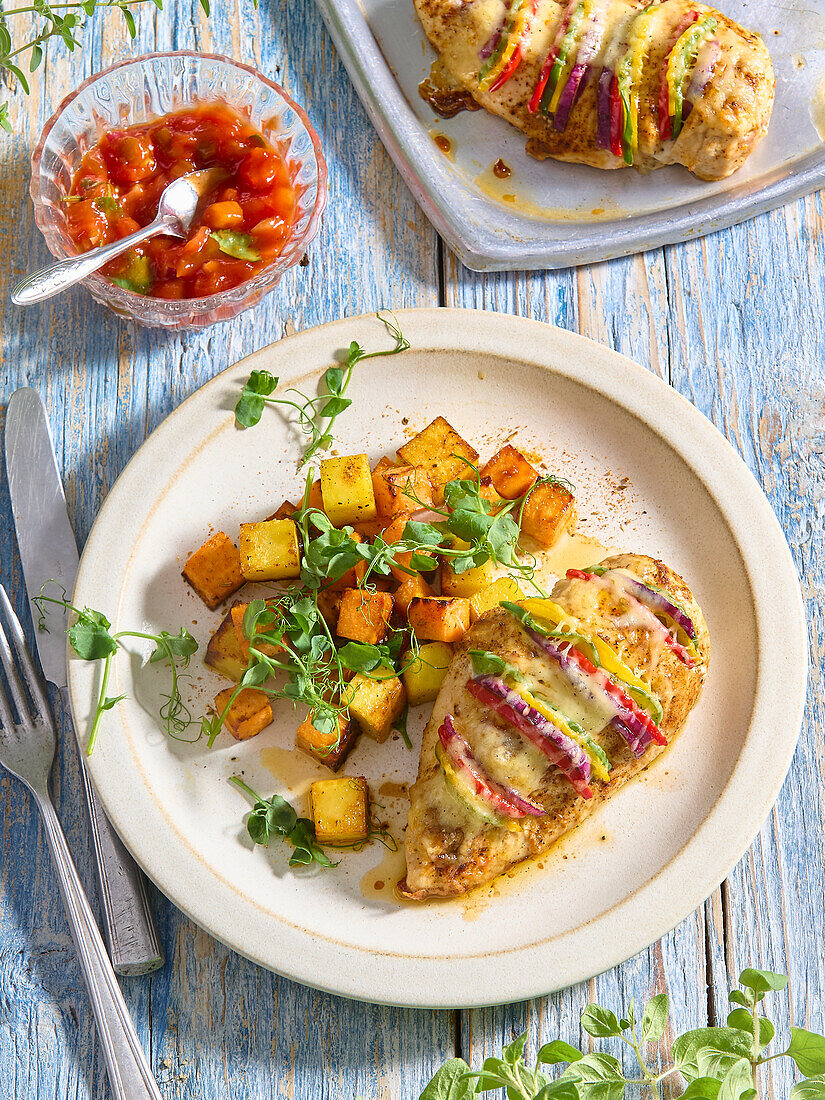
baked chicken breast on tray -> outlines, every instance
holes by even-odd
[[[643,171],[679,163],[704,180],[722,179],[739,169],[767,131],[773,104],[775,80],[770,57],[761,38],[714,9],[690,0],[460,0],[415,0],[416,10],[428,38],[439,53],[436,96],[426,96],[436,106],[439,92],[454,104],[458,88],[484,108],[505,119],[527,135],[527,152],[539,159],[549,157],[611,170],[631,165]]]
[[[699,696],[707,672],[710,646],[706,622],[685,581],[663,563],[642,555],[621,554],[588,571],[571,570],[556,586],[550,598],[503,604],[480,617],[458,645],[423,738],[418,777],[412,788],[405,841],[406,877],[398,886],[403,896],[416,900],[460,895],[545,850],[653,761],[679,732]]]

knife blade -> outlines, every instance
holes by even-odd
[[[45,585],[47,595],[59,596],[62,590],[71,598],[79,562],[76,542],[69,518],[46,411],[38,392],[27,387],[14,391],[7,403],[5,435],[5,457],[11,504],[27,593],[30,601],[40,595]],[[144,877],[104,815],[89,778],[79,743],[80,770],[87,799],[104,919],[104,931],[115,971],[128,976],[151,972],[164,963],[147,897]],[[48,605],[47,628],[35,630],[37,649],[44,675],[57,689],[69,723],[68,676],[65,633],[69,612],[52,603]]]

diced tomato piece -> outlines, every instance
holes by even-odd
[[[161,298],[171,300],[178,300],[187,297],[185,284],[182,280],[176,279],[172,279],[156,283],[152,290],[152,295]]]
[[[74,241],[85,251],[108,242],[109,223],[105,213],[101,211],[95,202],[91,200],[71,204],[67,219],[70,233]]]
[[[279,157],[273,152],[260,148],[254,148],[249,151],[239,167],[238,174],[241,180],[257,190],[263,190],[273,185],[282,175],[282,163]]]

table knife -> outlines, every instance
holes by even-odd
[[[18,544],[29,600],[37,598],[46,582],[53,581],[70,596],[73,590],[78,564],[77,544],[70,522],[45,408],[37,391],[25,387],[13,392],[7,404],[5,435],[6,468]],[[121,975],[139,975],[158,969],[164,962],[147,897],[145,879],[104,814],[88,775],[81,747],[78,742],[81,774],[87,800],[104,920],[104,933],[114,968]],[[45,678],[56,688],[68,721],[72,722],[68,702],[66,641],[67,613],[50,604],[47,630],[35,630],[38,653]]]

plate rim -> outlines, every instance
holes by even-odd
[[[579,383],[638,417],[670,446],[701,482],[723,515],[747,570],[757,628],[757,663],[753,706],[743,747],[728,782],[700,826],[679,852],[639,889],[593,919],[557,937],[513,949],[501,956],[518,958],[528,951],[558,963],[561,956],[588,958],[588,963],[567,962],[550,977],[539,978],[542,966],[518,967],[524,978],[515,979],[497,964],[487,967],[491,978],[473,979],[474,958],[403,956],[346,945],[357,961],[369,956],[375,967],[367,974],[341,965],[340,945],[307,951],[306,956],[256,948],[230,932],[237,922],[216,919],[208,895],[192,902],[133,834],[117,792],[117,779],[103,774],[100,751],[89,759],[89,768],[104,807],[127,847],[162,892],[195,923],[235,951],[288,978],[345,997],[405,1007],[455,1008],[507,1003],[564,988],[609,969],[649,946],[701,905],[749,847],[775,801],[791,763],[802,722],[807,684],[807,627],[798,575],[784,534],[763,490],[732,445],[700,411],[658,376],[619,353],[575,333],[535,320],[487,311],[432,307],[397,311],[397,317],[417,352],[502,353],[502,335],[510,357]],[[98,591],[106,573],[95,569],[94,560],[107,538],[109,520],[147,461],[165,454],[185,415],[235,376],[245,377],[256,358],[277,356],[295,341],[325,347],[327,359],[319,358],[319,375],[333,350],[357,337],[374,335],[375,314],[365,314],[306,329],[260,349],[224,369],[184,400],[148,437],[126,465],[102,505],[82,552],[73,602],[101,607]],[[770,767],[745,800],[747,825],[737,816],[736,840],[709,873],[706,860],[692,877],[686,901],[668,903],[668,882],[728,806],[760,723],[772,731]],[[646,897],[641,919],[606,946],[603,924]],[[84,662],[69,661],[69,693],[76,729],[83,729],[82,687]],[[731,513],[757,522],[749,553]],[[790,673],[782,676],[782,717],[771,682],[777,679],[777,652]],[[450,989],[449,1000],[430,1002],[417,989]],[[566,359],[568,348],[586,346],[587,367]],[[731,482],[727,506],[712,489],[722,479],[721,470]],[[261,908],[228,887],[235,907]],[[563,948],[574,937],[589,944],[593,951]],[[225,402],[211,401],[213,414],[232,415]],[[662,428],[691,443],[682,450]],[[703,443],[710,446],[714,459],[702,463]],[[318,980],[326,965],[335,981]],[[770,614],[771,604],[784,608],[782,617]],[[297,933],[298,941],[315,938],[304,930]],[[774,739],[777,728],[785,731],[779,743]],[[155,496],[162,495],[168,482],[164,479]],[[697,468],[705,464],[711,483]],[[116,709],[108,717],[112,724],[118,721]],[[117,603],[124,588],[115,586]],[[785,634],[776,645],[778,626]]]
[[[359,0],[315,0],[320,13],[361,102],[388,153],[428,219],[466,267],[474,271],[553,270],[604,261],[702,237],[746,221],[818,190],[825,176],[825,146],[806,155],[792,174],[779,176],[776,168],[762,184],[748,179],[728,192],[661,209],[644,217],[610,219],[596,223],[599,230],[594,241],[565,241],[553,237],[554,221],[532,231],[533,219],[522,218],[525,229],[517,234],[496,229],[488,217],[476,222],[456,214],[457,206],[449,200],[456,186],[461,186],[413,112],[372,31]],[[488,213],[499,205],[480,194],[471,196],[472,201]]]

